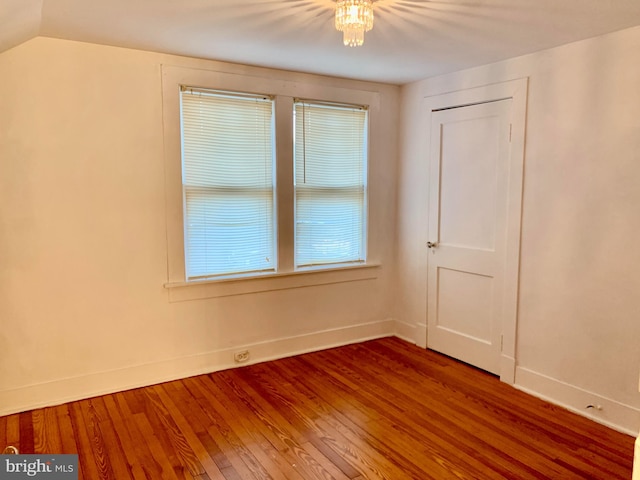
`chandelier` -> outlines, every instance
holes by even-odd
[[[336,4],[335,25],[337,30],[343,32],[343,42],[345,46],[361,46],[364,42],[364,32],[371,30],[373,26],[373,9],[371,0],[338,0]]]

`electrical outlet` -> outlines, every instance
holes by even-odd
[[[239,351],[234,354],[234,359],[236,363],[243,363],[248,361],[250,357],[250,354],[249,350],[241,350],[243,351]]]

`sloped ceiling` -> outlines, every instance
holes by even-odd
[[[400,84],[524,54],[634,26],[640,25],[640,0],[379,0],[374,3],[375,19],[374,29],[366,34],[364,47],[350,48],[342,45],[340,33],[335,30],[333,23],[334,1],[327,0],[1,0],[0,5],[0,52],[38,35],[300,71]]]
[[[0,3],[0,52],[20,44],[38,35],[40,30],[41,16],[42,6],[43,0],[2,0]]]

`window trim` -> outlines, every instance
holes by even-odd
[[[367,202],[366,219],[367,262],[354,265],[334,265],[295,269],[294,258],[293,132],[293,98],[304,98],[310,101],[337,103],[353,105],[366,105],[369,110],[367,183],[370,187],[375,137],[372,133],[380,103],[380,92],[329,86],[326,79],[299,81],[288,80],[287,72],[276,72],[270,77],[237,74],[169,65],[161,65],[165,180],[166,235],[167,243],[167,281],[164,285],[168,290],[183,291],[195,286],[200,293],[186,295],[186,297],[207,298],[228,295],[226,286],[230,282],[244,284],[238,291],[242,294],[269,290],[278,285],[304,286],[327,283],[326,277],[331,277],[330,283],[359,280],[363,276],[345,272],[363,270],[365,278],[371,278],[372,272],[377,272],[379,249],[372,234],[370,202]],[[184,233],[184,206],[183,202],[180,121],[180,89],[182,85],[199,88],[275,96],[276,203],[277,271],[272,272],[214,277],[187,281],[185,264]],[[289,279],[283,284],[282,278]]]
[[[252,293],[265,292],[312,286],[334,284],[374,279],[378,277],[381,266],[379,263],[365,263],[356,265],[348,264],[340,265],[334,264],[308,270],[298,270],[291,272],[271,272],[258,275],[249,274],[223,278],[214,278],[206,280],[189,281],[164,284],[169,291],[169,298],[171,302],[175,302],[240,295]]]

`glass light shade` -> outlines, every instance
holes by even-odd
[[[337,0],[336,7],[335,23],[336,29],[343,32],[343,43],[347,46],[361,46],[364,42],[364,32],[371,30],[373,26],[373,20],[374,18],[372,4],[372,0]]]

